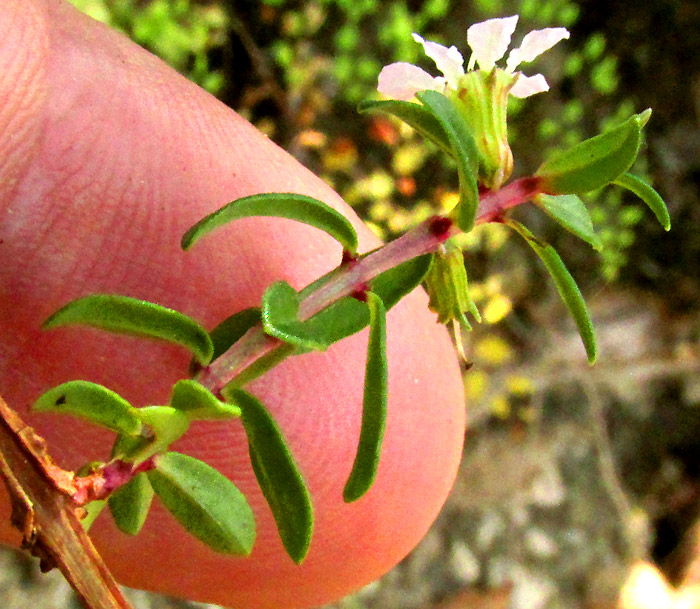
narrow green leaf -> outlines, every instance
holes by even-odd
[[[309,333],[325,344],[329,345],[360,331],[368,325],[370,317],[367,306],[353,297],[348,296],[337,301],[304,322],[308,329]],[[433,258],[433,254],[426,254],[407,261],[377,276],[371,283],[371,290],[377,294],[385,304],[385,308],[389,310],[398,303],[401,299],[420,285],[430,268]],[[305,293],[306,289],[301,292],[300,296]]]
[[[405,296],[411,292],[422,282],[429,270],[433,261],[433,254],[426,254],[407,261],[377,276],[371,283],[371,290],[380,297],[387,311],[391,309]]]
[[[643,129],[646,125],[651,117],[652,113],[652,109],[651,108],[647,108],[647,109],[637,115],[639,119],[640,123],[640,127]]]
[[[115,440],[110,455],[110,459],[117,459],[136,464],[141,462],[146,458],[152,456],[152,452],[148,452],[153,443],[153,438],[142,435],[129,435],[119,434]],[[139,458],[140,455],[146,455],[142,458]]]
[[[240,409],[236,406],[219,400],[207,389],[196,381],[188,379],[183,379],[174,384],[170,405],[186,415],[190,420],[201,419],[227,419],[240,417]]]
[[[360,103],[357,109],[361,112],[372,112],[376,111],[388,114],[400,119],[426,138],[433,142],[450,155],[454,154],[448,136],[438,120],[420,104],[396,100],[374,100]]]
[[[551,194],[579,194],[600,188],[613,181],[629,169],[637,157],[641,142],[641,133],[644,117],[643,113],[631,117],[617,127],[582,142],[544,162],[537,171],[535,175],[543,179],[545,190]]]
[[[542,194],[535,199],[535,203],[565,228],[588,243],[596,250],[602,250],[602,242],[594,230],[590,215],[583,201],[576,194],[553,196]]]
[[[136,409],[137,416],[144,423],[150,427],[153,432],[155,439],[148,446],[149,456],[166,449],[179,438],[186,433],[190,424],[190,420],[186,414],[170,406],[149,406]],[[144,459],[143,454],[139,458]]]
[[[356,501],[368,491],[375,479],[378,467],[387,414],[388,378],[388,367],[386,355],[386,311],[380,298],[372,292],[367,292],[367,298],[370,314],[370,327],[366,366],[361,429],[357,452],[351,473],[346,483],[343,494],[345,502]]]
[[[284,343],[274,348],[258,359],[246,367],[222,388],[221,393],[224,396],[228,395],[228,390],[232,388],[244,386],[263,375],[289,357],[295,355],[302,354],[309,351],[300,348],[288,343]]]
[[[647,183],[639,178],[628,173],[625,173],[617,178],[614,183],[631,191],[644,201],[644,202],[652,211],[665,230],[669,231],[671,227],[670,217],[665,202],[655,189]]]
[[[261,312],[259,308],[252,307],[240,311],[230,316],[217,325],[210,333],[211,338],[214,346],[214,350],[212,359],[215,360],[225,352],[249,330],[261,321]]]
[[[107,500],[94,500],[84,506],[85,514],[81,521],[81,523],[85,531],[88,532],[97,518],[102,512],[104,508],[107,504]]]
[[[135,476],[127,483],[119,488],[109,496],[108,501],[110,512],[118,528],[125,533],[131,535],[137,535],[145,523],[151,504],[154,492],[146,473],[142,472]]]
[[[278,281],[269,286],[262,297],[262,320],[264,329],[266,333],[279,339],[304,349],[325,350],[329,345],[322,337],[317,335],[318,327],[314,324],[306,324],[297,318],[299,307],[299,295],[286,281]]]
[[[33,410],[39,412],[55,412],[79,417],[117,432],[131,435],[138,434],[141,429],[141,423],[137,415],[137,409],[132,406],[118,394],[100,385],[85,381],[71,381],[60,385],[44,393],[32,406]]]
[[[296,564],[301,563],[307,554],[313,530],[313,510],[309,492],[279,428],[267,410],[258,399],[241,389],[232,389],[227,397],[241,408],[243,424],[248,438],[250,458],[257,480],[273,514],[283,544],[288,554]]]
[[[596,356],[596,347],[594,331],[588,310],[578,287],[573,278],[552,246],[542,242],[532,235],[530,231],[521,224],[511,219],[507,219],[508,225],[521,235],[541,259],[552,277],[559,293],[574,319],[586,351],[589,362],[594,363]]]
[[[48,329],[73,324],[85,325],[113,332],[159,339],[180,345],[190,350],[202,365],[206,365],[210,362],[213,351],[212,341],[206,331],[193,319],[181,313],[153,303],[124,296],[97,294],[72,301],[49,317],[43,324],[43,328]]]
[[[353,297],[345,297],[316,314],[304,323],[309,326],[313,334],[329,345],[358,332],[368,325],[370,318],[368,306]],[[426,254],[407,261],[377,276],[371,283],[371,291],[381,298],[387,311],[397,304],[401,299],[416,288],[422,282],[430,267],[433,258],[433,254]]]
[[[235,220],[254,216],[279,217],[297,221],[322,230],[341,243],[345,250],[355,254],[358,245],[356,233],[351,223],[341,214],[323,202],[308,196],[292,193],[266,193],[245,197],[235,200],[202,219],[186,232],[181,241],[181,247],[186,251],[204,236],[213,230]]]
[[[337,301],[310,318],[303,323],[305,330],[319,342],[328,346],[363,329],[369,322],[369,314],[366,304],[349,295]]]
[[[365,304],[350,296],[338,300],[307,320],[301,322],[297,317],[300,298],[307,290],[298,293],[286,282],[282,281],[271,285],[263,296],[262,320],[265,331],[272,336],[306,350],[324,350],[332,344],[363,329],[369,322],[369,312]],[[408,261],[377,276],[371,283],[371,289],[386,303],[385,308],[389,310],[402,298],[418,286],[425,276],[432,262],[432,254],[427,254]]]
[[[477,178],[479,159],[476,145],[465,121],[449,99],[436,91],[420,91],[416,96],[438,121],[448,137],[457,165],[460,188],[460,204],[457,222],[462,231],[468,232],[473,228],[479,201]]]
[[[252,550],[255,539],[255,523],[253,513],[246,499],[233,483],[213,468],[198,459],[175,452],[168,452],[156,457],[155,462],[156,468],[146,473],[155,492],[166,507],[187,531],[219,553],[248,556]]]

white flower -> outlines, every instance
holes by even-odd
[[[463,57],[455,46],[447,47],[424,39],[414,33],[414,39],[423,45],[425,54],[433,60],[443,76],[435,77],[414,65],[403,62],[393,63],[383,68],[379,75],[378,91],[387,97],[402,100],[411,100],[419,91],[431,89],[443,92],[458,91],[461,77],[465,74]],[[522,63],[531,61],[563,39],[569,38],[569,32],[563,27],[531,31],[525,36],[519,48],[512,49],[507,58],[505,72],[514,76],[511,95],[522,98],[550,89],[542,74],[527,76],[514,70]],[[489,72],[496,67],[496,62],[503,58],[511,41],[518,20],[516,16],[492,19],[470,26],[467,31],[467,40],[472,52],[468,70],[472,70],[476,64],[480,70]]]

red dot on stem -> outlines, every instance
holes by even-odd
[[[450,230],[454,224],[451,219],[443,216],[439,216],[432,219],[429,228],[430,232],[441,242],[445,241],[450,235]]]

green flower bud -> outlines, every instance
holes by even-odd
[[[495,69],[489,72],[479,70],[466,73],[460,80],[460,88],[452,95],[474,138],[480,158],[479,173],[479,184],[491,190],[498,190],[511,174],[513,169],[513,155],[508,142],[507,121],[507,106],[509,93],[515,82],[513,75],[499,69]]]
[[[429,308],[437,314],[439,323],[446,324],[455,320],[470,330],[471,326],[465,316],[465,312],[469,312],[480,322],[480,315],[469,295],[466,269],[461,248],[452,241],[447,241],[437,253],[425,280],[429,299]]]

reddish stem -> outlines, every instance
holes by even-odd
[[[356,259],[344,253],[342,264],[333,278],[302,300],[299,310],[299,318],[304,321],[344,296],[352,295],[356,297],[366,289],[372,279],[383,272],[418,256],[436,251],[442,243],[452,236],[459,233],[451,218],[435,216],[420,224],[397,239],[381,247],[360,259]],[[218,396],[223,387],[254,362],[279,347],[282,342],[265,334],[259,324],[250,330],[225,353],[197,374],[197,380]],[[529,201],[540,192],[541,180],[535,177],[527,177],[515,181],[496,192],[486,191],[482,194],[476,217],[477,224],[495,221],[508,209]]]
[[[479,206],[477,212],[476,223],[479,224],[495,221],[502,216],[504,212],[508,209],[529,201],[542,192],[542,182],[541,178],[535,177],[525,177],[511,183],[507,186],[495,192],[488,191],[481,197]]]
[[[76,477],[73,482],[76,489],[72,497],[76,504],[84,505],[92,501],[104,499],[120,487],[131,481],[137,474],[154,468],[155,464],[152,457],[136,466],[132,463],[126,462],[118,459],[107,463],[90,475],[82,477]]]

